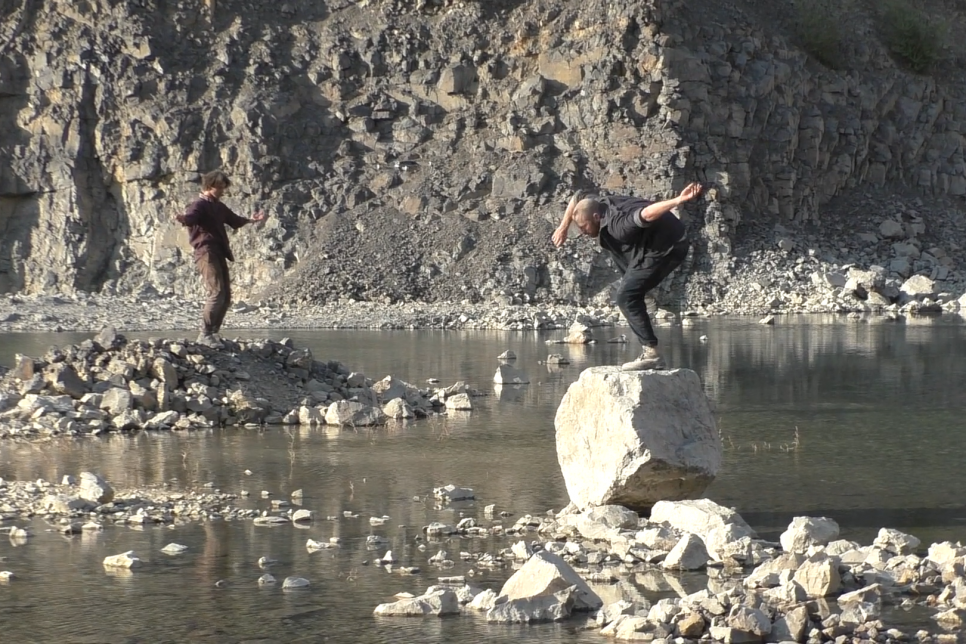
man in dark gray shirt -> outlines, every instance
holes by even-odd
[[[623,364],[622,370],[665,369],[666,363],[658,351],[658,343],[645,303],[645,294],[659,285],[686,257],[690,246],[684,225],[670,210],[702,194],[702,185],[692,182],[674,199],[656,202],[628,196],[585,197],[580,193],[571,199],[563,219],[551,238],[557,248],[564,244],[571,223],[576,223],[582,234],[599,239],[601,247],[607,251],[623,274],[616,298],[617,303],[632,330],[643,346],[642,354],[637,360]]]

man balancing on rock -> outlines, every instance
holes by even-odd
[[[263,211],[256,212],[250,219],[236,214],[220,201],[231,183],[227,175],[221,171],[213,171],[202,176],[202,191],[198,199],[193,202],[182,215],[177,215],[176,220],[189,229],[189,242],[194,250],[194,259],[207,291],[207,299],[203,315],[203,329],[197,341],[210,346],[220,346],[218,334],[231,301],[230,277],[227,263],[234,260],[225,226],[230,226],[236,230],[247,224],[263,222],[267,217]]]
[[[643,346],[643,352],[637,360],[623,364],[621,369],[628,371],[666,368],[666,363],[658,351],[658,344],[646,306],[645,295],[659,285],[685,258],[690,247],[685,226],[670,210],[700,195],[703,189],[699,183],[691,183],[676,198],[655,202],[628,196],[586,196],[579,192],[570,201],[562,221],[552,236],[553,245],[560,247],[565,243],[571,223],[575,223],[582,234],[599,239],[600,246],[608,251],[623,275],[616,297],[617,303],[632,330]]]

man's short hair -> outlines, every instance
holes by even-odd
[[[227,174],[220,170],[217,170],[206,173],[202,178],[202,189],[205,191],[215,187],[220,187],[227,189],[231,184]]]
[[[592,197],[588,197],[579,201],[575,208],[574,217],[577,221],[582,221],[590,217],[595,214],[599,214],[603,212],[603,203]]]

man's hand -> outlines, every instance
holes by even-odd
[[[264,221],[267,219],[267,215],[262,211],[258,211],[252,216],[251,221],[256,224]]]
[[[700,195],[703,190],[703,186],[699,183],[693,182],[683,189],[678,198],[681,203],[689,201]]]
[[[552,237],[552,241],[555,246],[559,248],[566,242],[568,234],[568,230],[569,226],[565,227],[560,227],[554,231]]]

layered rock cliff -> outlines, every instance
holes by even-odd
[[[966,191],[966,92],[961,74],[912,75],[893,64],[862,12],[850,17],[855,32],[843,49],[846,70],[829,70],[800,50],[776,8],[762,10],[717,0],[694,2],[349,1],[260,3],[242,0],[10,0],[0,21],[0,292],[151,291],[189,296],[199,289],[183,232],[172,220],[197,193],[198,174],[220,166],[236,180],[226,202],[241,214],[266,208],[272,219],[262,231],[247,227],[234,236],[236,293],[242,297],[324,302],[344,297],[391,302],[412,300],[585,301],[615,277],[608,263],[586,239],[556,252],[547,241],[569,195],[578,187],[667,197],[695,178],[710,186],[707,198],[680,213],[695,234],[695,254],[666,288],[686,307],[757,296],[774,308],[794,305],[792,294],[827,264],[881,264],[895,281],[919,272],[939,281],[936,291],[960,292],[966,279],[956,256],[963,218],[956,211]],[[746,266],[764,265],[756,253],[777,254],[769,271],[782,279],[747,294]],[[843,221],[827,214],[857,195],[874,206]],[[877,230],[885,217],[904,225],[905,252]],[[922,199],[911,213],[909,200],[881,200],[898,188]],[[909,267],[889,265],[903,251]]]

